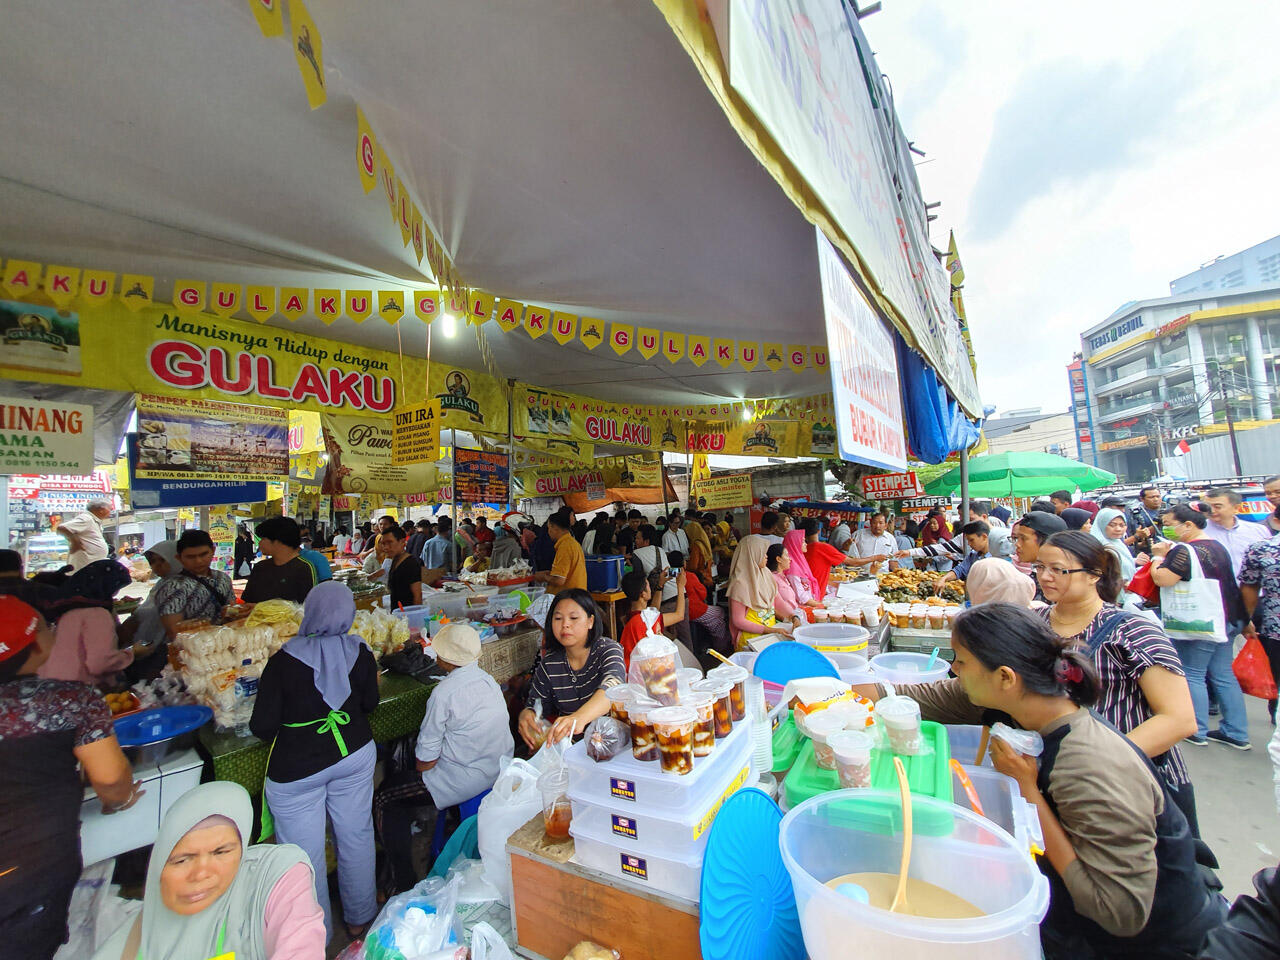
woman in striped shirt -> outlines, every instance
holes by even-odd
[[[535,664],[526,708],[519,715],[519,732],[532,751],[538,748],[535,702],[541,702],[543,717],[555,718],[546,740],[553,743],[582,733],[591,721],[610,712],[610,704],[605,694],[606,688],[626,682],[622,647],[617,641],[602,635],[603,619],[587,590],[570,588],[557,593],[546,617],[544,629],[544,648]]]
[[[1075,530],[1053,534],[1039,549],[1034,573],[1051,607],[1040,612],[1058,636],[1075,642],[1091,654],[1103,686],[1095,711],[1135,743],[1154,762],[1197,838],[1199,834],[1191,779],[1176,744],[1196,732],[1195,719],[1188,683],[1175,648],[1158,624],[1115,606],[1123,586],[1118,557],[1093,537]]]

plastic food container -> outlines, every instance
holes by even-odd
[[[1043,852],[1043,835],[1036,806],[1024,799],[1016,781],[991,769],[962,764],[983,809],[982,814],[1018,839],[1021,848],[1028,851],[1028,855]],[[954,803],[967,809],[973,809],[971,801],[958,776],[953,773]]]
[[[944,920],[904,915],[863,904],[827,888],[826,882],[856,872],[897,873],[902,853],[901,804],[896,792],[867,790],[831,792],[799,804],[782,819],[779,842],[783,861],[791,877],[807,953],[812,960],[840,960],[869,957],[890,957],[899,960],[945,956],[950,960],[1032,960],[1041,956],[1038,924],[1048,908],[1049,883],[1008,833],[974,813],[950,803],[913,796],[913,820],[940,824],[942,831],[932,834],[915,832],[909,875],[963,897],[986,915],[972,919]]]
[[[827,748],[832,752],[839,783],[842,788],[869,788],[871,784],[871,757],[875,739],[867,732],[847,729],[827,737]]]
[[[977,753],[981,740],[982,727],[978,725],[948,725],[945,727],[949,739],[951,756],[965,766],[980,766],[984,768],[993,768],[993,763],[988,743],[981,765],[976,763]]]
[[[657,891],[694,903],[699,900],[704,849],[668,853],[640,852],[633,847],[612,841],[612,834],[603,834],[574,823],[569,828],[575,842],[575,862],[650,891]]]
[[[862,626],[852,624],[816,623],[811,625],[797,628],[793,635],[794,639],[824,653],[838,653],[853,654],[862,653],[866,650],[870,637],[870,632]]]
[[[689,707],[673,706],[650,711],[648,718],[656,733],[660,755],[662,772],[683,776],[693,772],[693,738],[698,719],[697,711]]]
[[[726,664],[709,671],[708,678],[729,681],[733,686],[730,692],[730,702],[732,719],[735,723],[744,720],[746,716],[746,706],[745,683],[750,674],[747,669],[734,665]]]
[[[751,671],[753,667],[754,662],[758,655],[758,653],[751,651],[740,651],[732,654],[728,658],[730,662]]]
[[[659,759],[659,752],[655,731],[647,716],[653,711],[662,707],[657,702],[646,697],[637,697],[627,703],[628,720],[632,743],[632,757],[638,761],[651,762]]]
[[[715,700],[713,707],[714,732],[716,739],[723,739],[732,732],[733,726],[731,700],[731,692],[734,685],[728,680],[708,677],[693,686],[693,692],[704,692],[710,694]]]
[[[606,690],[606,696],[611,705],[611,715],[622,722],[629,724],[628,704],[639,697],[645,696],[644,688],[638,685],[628,684],[622,684],[611,687]]]
[[[946,678],[950,672],[950,665],[940,657],[936,660],[932,669],[926,669],[931,658],[931,654],[904,652],[891,652],[877,655],[870,660],[870,667],[878,681],[891,683],[895,685],[904,684],[933,682]]]
[[[715,748],[714,697],[708,692],[695,692],[682,697],[681,706],[695,710],[697,718],[693,736],[693,754],[695,758],[709,756]]]
[[[834,708],[828,708],[808,717],[806,721],[807,734],[813,742],[816,762],[821,769],[828,770],[834,769],[834,757],[828,742],[830,736],[846,729],[847,715],[841,712],[833,712]]]
[[[885,731],[889,746],[894,753],[903,756],[914,756],[919,754],[923,747],[921,732],[921,719],[919,703],[907,697],[895,696],[882,698],[876,703],[875,712],[876,718]]]
[[[554,839],[563,839],[568,837],[572,814],[571,802],[568,796],[569,774],[567,768],[561,767],[541,775],[537,782],[542,798],[544,821],[544,829],[547,836]]]

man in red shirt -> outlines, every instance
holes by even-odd
[[[679,590],[674,611],[665,614],[655,609],[651,612],[655,617],[652,627],[645,622],[642,612],[649,607],[653,592],[648,577],[643,571],[637,570],[624,575],[620,585],[630,604],[630,612],[618,641],[622,647],[626,666],[629,670],[630,655],[639,641],[650,635],[662,635],[664,627],[683,621],[685,613],[685,573],[682,568],[677,579]],[[667,570],[662,569],[659,575],[659,589],[666,582]]]
[[[486,543],[492,545],[495,539],[494,531],[489,527],[487,518],[481,516],[477,522],[476,530],[474,536],[477,544]]]
[[[861,565],[868,561],[864,558],[851,558],[829,544],[818,540],[820,522],[814,518],[807,518],[800,524],[805,536],[805,557],[820,590],[815,598],[824,604],[831,568],[837,565]]]

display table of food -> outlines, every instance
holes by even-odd
[[[654,891],[647,891],[571,860],[576,852],[574,839],[552,840],[546,834],[541,812],[509,837],[507,846],[512,868],[512,909],[514,934],[523,956],[547,958],[562,958],[577,944],[585,940],[608,946],[629,960],[697,960],[701,957],[699,937],[699,914],[697,905]]]
[[[418,732],[434,682],[427,685],[405,674],[388,673],[382,676],[379,687],[380,696],[379,705],[370,716],[370,724],[376,742],[388,742]],[[232,730],[220,731],[210,724],[200,730],[200,743],[213,761],[214,779],[238,782],[255,796],[260,793],[263,785],[270,745],[252,736],[239,737]]]

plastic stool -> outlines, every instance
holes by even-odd
[[[480,794],[463,802],[452,808],[447,808],[438,812],[431,848],[431,854],[433,861],[438,858],[445,845],[446,839],[446,818],[448,810],[455,809],[459,811],[460,819],[464,821],[478,814],[481,801],[491,791],[487,789]]]

